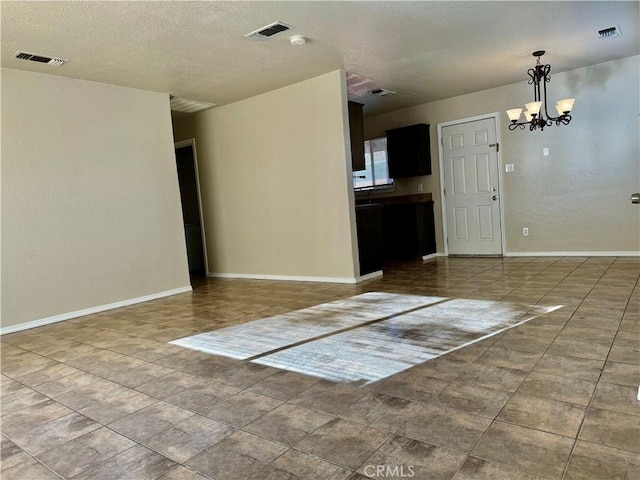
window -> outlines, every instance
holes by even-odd
[[[353,171],[354,181],[354,189],[359,190],[385,188],[393,186],[393,179],[389,178],[387,157],[386,140],[386,136],[365,141],[365,170]]]

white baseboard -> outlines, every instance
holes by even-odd
[[[424,261],[439,257],[443,257],[447,256],[443,253],[433,253],[431,254],[430,254],[422,256],[422,260]]]
[[[375,279],[380,278],[384,275],[382,270],[379,270],[357,277],[355,283],[361,283],[366,281]]]
[[[326,277],[304,276],[271,275],[263,274],[222,273],[209,273],[208,276],[214,278],[243,279],[269,280],[280,281],[311,282],[326,283],[330,283],[353,284],[358,283],[358,278],[342,277]]]
[[[145,302],[178,294],[192,291],[191,285],[170,290],[107,304],[93,307],[57,315],[36,320],[0,328],[0,335],[2,335],[46,325],[79,317],[127,306]]]
[[[574,251],[558,251],[554,252],[508,252],[504,254],[504,256],[511,257],[527,257],[531,256],[550,257],[572,256],[585,257],[613,256],[620,257],[627,257],[640,256],[640,251],[584,251],[580,252]]]

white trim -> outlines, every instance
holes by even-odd
[[[502,145],[501,134],[500,116],[498,112],[494,112],[493,114],[496,124],[497,159],[498,175],[498,192],[500,200],[499,204],[501,227],[501,245],[502,254],[503,256],[507,249],[506,242],[505,198],[504,191],[503,164],[501,160],[500,146]]]
[[[504,194],[501,157],[500,152],[501,139],[500,116],[498,111],[492,113],[484,114],[450,121],[437,124],[438,142],[438,151],[440,175],[440,193],[442,216],[442,225],[444,245],[444,256],[448,256],[449,252],[447,240],[448,233],[446,205],[446,197],[444,193],[445,184],[444,179],[444,164],[442,139],[443,139],[442,131],[445,127],[487,119],[494,119],[496,130],[496,141],[498,145],[496,154],[498,173],[498,186],[500,222],[501,248],[501,255],[505,255],[506,249],[506,236]]]
[[[304,276],[273,275],[259,274],[229,273],[218,273],[215,272],[207,274],[208,277],[217,278],[240,279],[272,280],[279,281],[311,282],[328,283],[354,284],[358,283],[358,278],[342,277],[326,277]]]
[[[0,335],[2,335],[55,323],[83,316],[132,305],[192,291],[192,286],[187,286],[148,295],[124,300],[116,302],[88,308],[31,321],[0,328]]]
[[[194,139],[192,138],[190,139],[184,140],[177,142],[174,143],[174,149],[177,148],[181,148],[187,146],[193,145],[194,141]]]
[[[448,236],[446,204],[446,198],[444,193],[445,189],[444,170],[443,145],[443,137],[442,130],[445,125],[441,124],[437,124],[437,143],[439,162],[439,170],[440,196],[441,210],[442,226],[444,249],[444,255],[448,257]]]
[[[532,256],[547,257],[565,257],[569,256],[588,257],[601,257],[605,256],[628,257],[640,256],[640,251],[557,251],[555,252],[506,252],[504,256],[511,257],[528,257]]]
[[[205,265],[205,274],[208,275],[209,271],[209,267],[208,260],[204,218],[201,195],[201,190],[199,177],[199,173],[195,141],[195,137],[190,139],[174,143],[174,150],[182,147],[191,146],[192,150],[196,182],[196,186],[199,210],[201,235],[204,261]]]
[[[357,284],[360,283],[370,280],[380,278],[384,275],[382,270],[378,270],[358,277],[355,279]]]
[[[441,253],[438,252],[430,254],[424,255],[422,257],[423,262],[424,261],[429,260],[437,257],[441,257],[448,256],[444,253]]]

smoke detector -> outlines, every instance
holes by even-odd
[[[597,34],[599,38],[604,39],[611,38],[619,36],[621,36],[621,31],[619,26],[615,25],[615,26],[610,27],[597,31]]]
[[[60,66],[68,62],[68,59],[63,59],[54,57],[31,53],[19,51],[14,54],[14,57],[18,59],[31,61],[50,65],[55,66]]]
[[[246,38],[250,38],[263,41],[268,39],[283,32],[290,30],[295,27],[280,21],[277,21],[266,26],[249,33],[245,35]]]
[[[300,46],[298,45],[303,45],[306,43],[306,39],[307,38],[302,35],[294,35],[289,37],[289,38],[291,45]]]

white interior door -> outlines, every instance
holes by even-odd
[[[499,177],[496,134],[496,122],[494,117],[442,127],[443,166],[448,244],[449,254],[472,255],[502,255]]]

